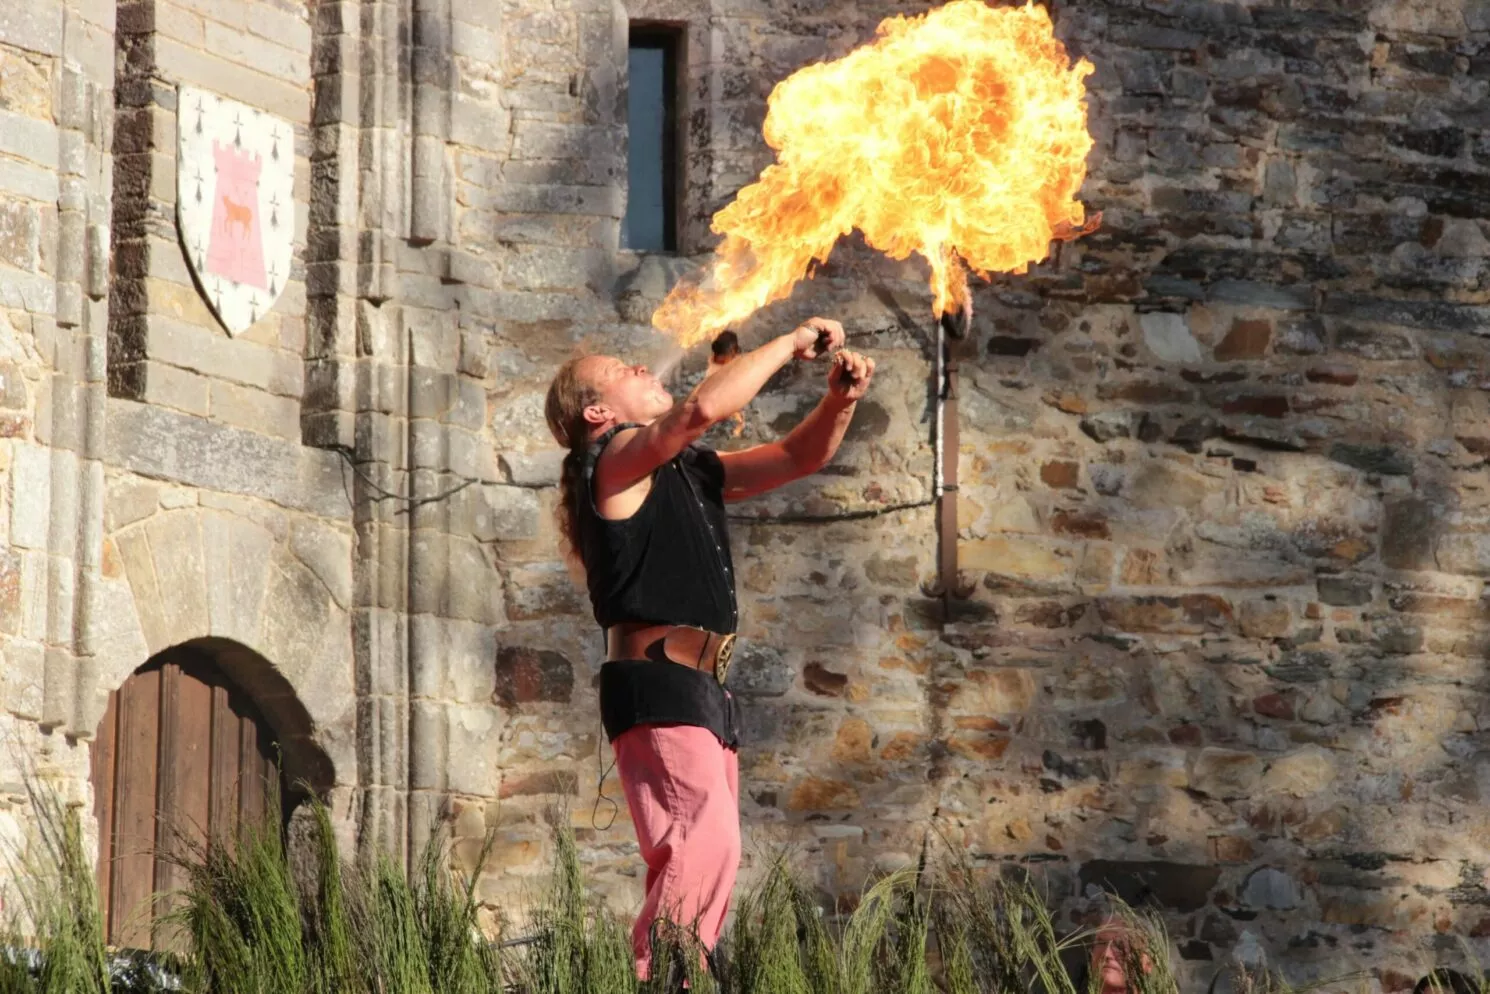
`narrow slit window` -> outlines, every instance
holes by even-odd
[[[681,28],[664,25],[633,25],[630,31],[628,109],[628,200],[622,227],[622,246],[638,251],[673,252],[678,250],[678,91],[680,54],[682,46]]]

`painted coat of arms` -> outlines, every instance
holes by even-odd
[[[178,95],[178,221],[184,249],[207,302],[230,335],[245,331],[268,312],[282,291],[290,270],[295,226],[293,193],[294,135],[289,122],[249,106],[200,89],[181,86]]]

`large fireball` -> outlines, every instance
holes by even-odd
[[[778,159],[714,218],[712,229],[724,239],[702,274],[678,284],[653,317],[653,324],[686,347],[738,323],[760,308],[787,295],[813,264],[825,261],[839,238],[858,228],[870,246],[897,260],[918,253],[930,263],[935,314],[957,308],[966,296],[966,273],[1022,272],[1048,256],[1052,239],[1070,239],[1089,229],[1083,206],[1074,200],[1085,174],[1085,159],[1093,143],[1087,130],[1084,79],[1094,69],[1084,58],[1073,65],[1043,6],[992,8],[980,0],[955,0],[920,17],[894,17],[881,23],[876,40],[833,62],[807,66],[776,86],[769,99],[763,135]]]

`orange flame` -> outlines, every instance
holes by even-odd
[[[776,86],[769,99],[763,135],[778,159],[714,218],[713,231],[725,237],[704,272],[677,285],[653,317],[653,324],[687,347],[739,322],[766,304],[786,297],[814,263],[825,262],[838,239],[858,228],[869,245],[899,261],[916,252],[930,263],[935,315],[958,308],[967,298],[967,269],[986,279],[991,272],[1021,273],[1048,256],[1051,239],[1071,239],[1095,229],[1101,215],[1086,223],[1083,205],[1073,200],[1085,176],[1085,159],[1093,143],[1086,127],[1084,78],[1094,70],[1084,58],[1073,66],[1043,6],[992,8],[980,0],[954,0],[924,16],[887,18],[878,28],[879,38],[836,61],[807,66]]]

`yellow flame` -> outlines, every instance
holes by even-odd
[[[776,86],[769,99],[763,135],[778,159],[713,219],[713,230],[724,238],[704,272],[677,285],[653,317],[653,324],[686,347],[738,323],[758,309],[789,294],[815,263],[825,262],[838,239],[858,228],[870,246],[899,261],[916,252],[930,263],[935,315],[958,308],[967,295],[966,273],[1021,272],[1048,256],[1051,239],[1070,239],[1094,229],[1101,215],[1087,223],[1083,206],[1075,200],[1093,141],[1087,130],[1084,80],[1094,69],[1084,58],[1073,65],[1043,6],[992,8],[980,0],[955,0],[919,17],[896,16],[880,23],[877,39],[839,60],[806,67]]]

